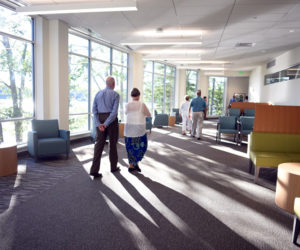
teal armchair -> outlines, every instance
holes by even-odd
[[[66,154],[67,160],[70,150],[70,131],[66,130],[60,130],[58,124],[58,120],[32,120],[32,131],[28,131],[28,152],[33,156],[36,162],[40,157],[46,156],[50,156],[60,154]]]

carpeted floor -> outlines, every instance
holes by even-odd
[[[247,145],[237,146],[233,143],[231,137],[216,145],[215,137],[216,121],[205,121],[204,138],[199,141],[189,136],[182,136],[180,126],[172,128],[156,128],[148,135],[149,143],[147,154],[140,165],[142,173],[129,174],[127,170],[127,158],[123,139],[118,145],[120,173],[111,174],[106,146],[101,165],[102,179],[93,180],[88,174],[93,155],[93,145],[87,140],[72,144],[72,153],[67,161],[62,157],[43,159],[36,164],[28,155],[19,157],[18,175],[0,178],[0,249],[43,249],[200,249],[297,249],[291,242],[293,217],[276,206],[274,202],[276,178],[276,171],[268,170],[263,171],[258,185],[253,183],[253,176],[248,173]]]

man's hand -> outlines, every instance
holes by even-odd
[[[104,132],[106,127],[104,124],[100,124],[98,127],[101,132]]]

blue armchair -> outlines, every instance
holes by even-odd
[[[146,117],[146,130],[150,130],[150,134],[151,133],[152,125],[152,117]]]
[[[252,132],[254,123],[254,117],[250,116],[241,116],[239,122],[239,141],[241,145],[242,143],[242,138],[243,136],[248,135]]]
[[[173,112],[175,113],[175,123],[178,124],[182,122],[182,117],[180,116],[179,109],[177,108],[173,108],[172,111]]]
[[[238,142],[237,138],[238,134],[237,123],[236,125],[237,119],[235,116],[220,116],[219,119],[219,121],[217,125],[216,140],[216,142],[220,142],[221,140],[221,135],[222,133],[227,134],[233,134],[234,136],[234,142]]]
[[[249,116],[254,117],[255,115],[255,109],[244,109],[244,116]]]
[[[153,124],[155,127],[159,127],[168,126],[169,124],[169,115],[167,114],[157,114],[157,112],[155,112],[155,118]]]
[[[46,156],[50,156],[60,154],[66,154],[67,160],[70,150],[70,131],[66,130],[60,130],[58,124],[58,120],[56,119],[54,120],[32,120],[32,131],[28,131],[28,151],[35,159],[36,162],[39,157]]]
[[[239,118],[240,116],[240,109],[238,108],[230,108],[229,110],[228,108],[229,114],[229,116],[233,116]]]

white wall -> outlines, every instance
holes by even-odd
[[[269,102],[275,105],[293,105],[300,106],[300,100],[299,96],[300,90],[300,79],[296,79],[288,81],[281,82],[268,85],[264,85],[264,76],[267,74],[274,73],[288,68],[296,64],[300,63],[300,46],[275,58],[276,64],[272,67],[266,70],[266,65],[261,65],[254,69],[251,74],[250,79],[249,90],[251,101]]]
[[[228,77],[227,80],[227,87],[226,102],[226,106],[228,106],[230,99],[235,93],[243,93],[246,95],[248,95],[249,79],[249,77]]]

